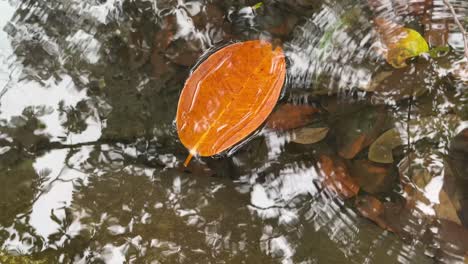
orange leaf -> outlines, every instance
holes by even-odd
[[[324,185],[329,189],[337,193],[345,198],[349,198],[355,196],[359,190],[359,186],[349,174],[346,165],[340,160],[333,161],[329,156],[323,155],[319,159],[320,168],[324,175]]]
[[[193,155],[210,156],[217,154],[231,147],[244,139],[261,125],[272,111],[279,98],[286,74],[286,64],[284,54],[281,48],[277,46],[274,50],[270,42],[255,40],[228,45],[210,56],[194,70],[186,82],[179,99],[176,121],[178,134],[181,141],[190,153],[186,165]]]
[[[307,105],[303,105],[285,104],[281,105],[275,112],[274,111],[268,119],[266,125],[269,128],[282,131],[289,130],[301,127],[305,125],[310,121],[312,114],[313,114],[319,111],[317,108]]]

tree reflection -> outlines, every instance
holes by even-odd
[[[313,1],[266,1],[262,9],[254,12],[251,7],[259,1],[27,1],[19,1],[12,19],[4,28],[13,47],[9,67],[15,67],[8,87],[1,91],[0,133],[0,248],[19,251],[55,262],[115,263],[121,260],[138,263],[157,261],[164,263],[207,263],[227,261],[235,263],[269,263],[273,261],[339,262],[353,260],[361,262],[388,258],[387,247],[393,261],[413,258],[424,263],[422,241],[428,245],[447,240],[455,245],[463,244],[464,239],[450,239],[449,232],[466,232],[461,226],[436,218],[428,218],[419,206],[434,206],[422,194],[429,178],[445,175],[443,189],[452,201],[461,201],[457,216],[466,227],[465,131],[456,136],[460,120],[466,119],[466,89],[452,78],[435,76],[434,67],[452,62],[458,55],[451,51],[445,58],[417,60],[412,67],[388,73],[388,67],[378,61],[368,48],[372,30],[368,15],[360,4],[348,12],[349,3],[330,4]],[[201,159],[184,170],[178,166],[186,152],[178,141],[173,124],[179,92],[190,70],[201,54],[226,42],[251,38],[279,39],[277,43],[286,42],[291,62],[285,102],[312,104],[320,110],[319,117],[306,125],[325,125],[331,128],[326,140],[314,145],[299,145],[291,141],[288,133],[263,129],[227,157]],[[353,198],[345,201],[328,190],[323,182],[318,159],[322,155],[346,159],[343,163],[361,182],[361,194],[378,196],[388,210],[382,219],[402,233],[393,235],[358,216]],[[407,135],[405,144],[394,150],[395,163],[386,166],[374,165],[367,157],[368,147],[381,133],[395,126]],[[362,91],[360,84],[372,76],[376,90]],[[452,251],[439,247],[433,255],[442,259]],[[356,149],[352,145],[363,135],[367,141]],[[441,227],[441,233],[429,234],[432,227]],[[4,106],[6,95],[15,103]],[[339,19],[350,24],[336,26]],[[412,165],[406,169],[402,166],[406,160]],[[395,177],[398,165],[401,177]]]

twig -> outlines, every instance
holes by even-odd
[[[459,28],[463,36],[464,46],[464,54],[466,59],[468,60],[468,35],[466,31],[463,26],[459,20],[455,11],[453,7],[450,3],[449,0],[443,0],[443,3],[450,9],[450,13],[451,12],[455,22]]]
[[[413,92],[412,90],[412,94],[409,100],[408,112],[407,117],[407,148],[408,166],[408,176],[411,180],[412,176],[412,171],[411,167],[412,163],[411,158],[411,150],[412,152],[411,145],[411,140],[410,136],[411,134],[410,127],[411,115],[413,100]]]

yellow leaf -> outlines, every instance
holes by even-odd
[[[418,56],[429,51],[428,45],[426,41],[417,31],[407,28],[401,28],[395,31],[398,33],[394,36],[396,39],[387,44],[388,50],[386,59],[389,64],[396,68],[401,68],[406,66],[405,61],[410,58]]]

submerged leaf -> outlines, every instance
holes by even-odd
[[[443,219],[449,220],[456,223],[460,225],[462,225],[462,224],[458,215],[456,206],[454,204],[451,200],[450,198],[444,190],[441,190],[439,194],[439,204],[435,206],[435,211],[438,218]]]
[[[388,127],[389,119],[383,111],[379,108],[368,107],[355,112],[349,112],[349,113],[339,117],[338,121],[333,127],[333,131],[335,131],[337,138],[337,144],[340,156],[346,159],[352,159],[362,150],[370,145],[378,136],[381,133]]]
[[[394,128],[389,130],[384,133],[376,140],[372,144],[369,149],[368,158],[372,161],[382,163],[393,163],[393,158],[392,151],[395,147],[399,146],[403,143],[399,132]]]
[[[376,198],[372,196],[368,195],[364,195],[358,197],[355,202],[356,203],[356,207],[361,214],[363,216],[374,222],[378,225],[383,229],[387,229],[393,231],[388,225],[383,218],[384,211],[384,207],[382,203]]]
[[[286,72],[286,64],[284,54],[280,47],[273,48],[271,43],[265,41],[255,40],[232,44],[221,49],[210,56],[194,70],[186,82],[179,99],[176,121],[178,134],[182,143],[191,152],[185,164],[188,163],[192,155],[211,156],[219,153],[238,143],[258,128],[266,119],[278,101],[285,78]]]
[[[11,264],[43,264],[48,263],[47,260],[36,260],[33,258],[29,256],[25,255],[17,255],[9,254],[8,252],[0,251],[0,263]]]
[[[285,104],[277,108],[270,116],[267,121],[266,126],[271,129],[282,131],[298,128],[303,126],[309,123],[313,114],[319,111],[317,108],[307,105],[303,105]]]
[[[329,128],[325,127],[321,127],[319,128],[302,128],[298,129],[293,132],[293,142],[301,144],[312,144],[320,141],[324,139],[326,136],[329,130]]]
[[[344,198],[350,198],[356,195],[359,191],[359,185],[355,181],[349,174],[345,163],[341,159],[333,160],[327,155],[321,155],[319,162],[320,168],[324,176],[324,185],[330,190],[338,194]]]
[[[391,190],[393,183],[396,177],[396,170],[392,166],[385,164],[377,164],[367,160],[356,160],[351,163],[350,170],[351,176],[356,180],[361,188],[365,191],[369,193],[376,193],[385,192]]]

